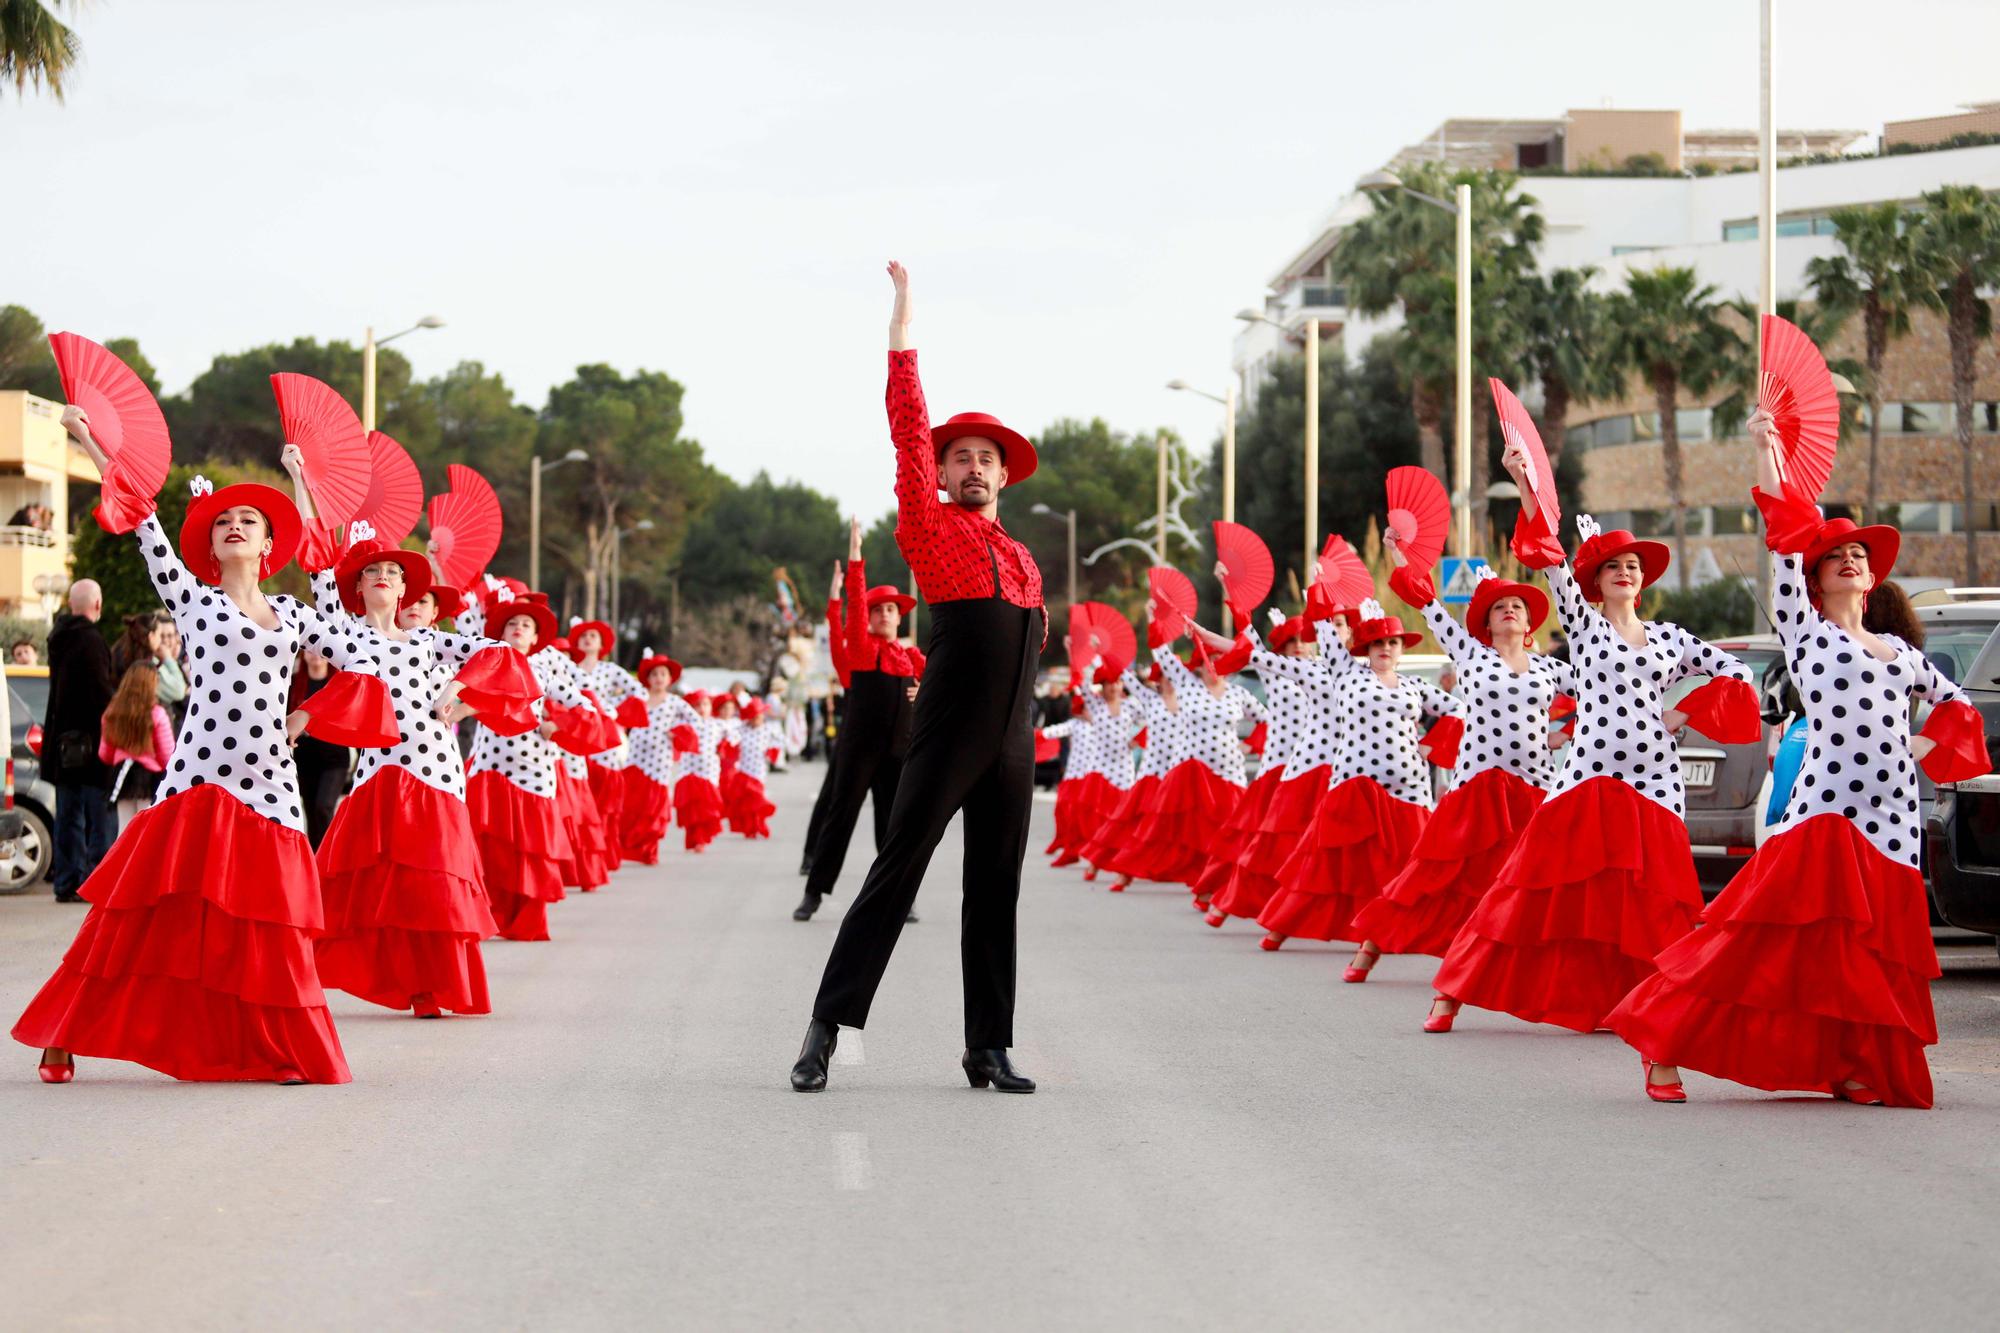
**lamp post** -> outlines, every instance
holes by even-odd
[[[1472,388],[1471,361],[1471,186],[1463,183],[1456,186],[1454,203],[1408,188],[1394,172],[1381,170],[1365,174],[1357,183],[1357,190],[1374,193],[1399,191],[1455,216],[1456,356],[1455,403],[1454,417],[1456,486],[1453,493],[1459,555],[1469,557],[1474,555],[1471,526]]]
[[[622,529],[614,528],[611,565],[611,581],[608,598],[610,614],[609,622],[615,633],[619,631],[620,586],[622,581],[622,538],[632,533],[653,531],[656,525],[649,519],[641,519],[631,527]]]
[[[363,374],[361,420],[365,431],[373,431],[376,427],[376,354],[377,348],[417,330],[441,328],[446,321],[435,315],[426,315],[415,324],[399,332],[380,339],[375,338],[372,325],[365,330],[363,354]]]
[[[1310,585],[1319,551],[1318,516],[1319,466],[1318,432],[1319,372],[1319,320],[1315,318],[1307,320],[1305,331],[1306,349],[1304,451],[1304,558],[1301,570],[1301,585]],[[1262,312],[1247,308],[1237,313],[1236,318],[1247,323],[1268,323],[1290,337],[1283,324]]]
[[[1167,433],[1163,430],[1157,433],[1156,496],[1156,562],[1163,565],[1167,563],[1167,549],[1168,441]]]
[[[1077,602],[1077,574],[1078,568],[1076,510],[1058,511],[1043,503],[1038,502],[1032,506],[1030,512],[1046,516],[1062,516],[1066,519],[1068,552],[1067,583],[1068,605],[1073,608]]]
[[[1223,451],[1222,517],[1225,522],[1234,523],[1235,493],[1235,459],[1236,387],[1232,382],[1221,397],[1191,385],[1182,379],[1177,378],[1167,383],[1168,390],[1190,392],[1223,405],[1225,412]],[[1225,588],[1223,599],[1223,615],[1225,631],[1233,634],[1235,627]]]
[[[529,583],[531,590],[540,590],[540,516],[542,481],[542,473],[573,462],[587,461],[589,454],[580,448],[570,450],[561,458],[545,465],[537,455],[531,455],[530,488]]]

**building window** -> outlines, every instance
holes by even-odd
[[[1885,410],[1884,428],[1893,426],[1900,434],[1949,434],[1952,429],[1952,406],[1947,403],[1902,403],[1897,405],[1900,409],[1900,415]]]
[[[1609,511],[1593,515],[1603,531],[1632,530],[1634,523],[1634,514],[1630,511]]]
[[[1947,506],[1932,502],[1907,502],[1897,505],[1884,506],[1884,521],[1892,524],[1907,533],[1935,533],[1949,531],[1946,515]]]
[[[1683,441],[1696,441],[1709,439],[1709,435],[1712,415],[1710,409],[1679,410],[1675,413],[1678,437]]]
[[[1722,230],[1722,239],[1726,242],[1751,241],[1757,239],[1757,221],[1752,219],[1724,222]]]
[[[1776,224],[1776,234],[1780,238],[1810,236],[1813,232],[1813,220],[1809,218],[1779,218]]]
[[[1592,443],[1592,427],[1587,424],[1568,428],[1565,432],[1564,441],[1566,451],[1580,453],[1588,450]]]
[[[2000,531],[2000,504],[1981,502],[1971,506],[1971,530],[1981,532]],[[1945,513],[1950,526],[1947,530],[1962,533],[1969,529],[1963,518],[1967,512],[1964,506],[1954,503],[1939,506]]]
[[[2000,402],[1974,402],[1973,407],[1973,432],[1987,434],[2000,433]]]
[[[1605,418],[1593,423],[1593,435],[1595,446],[1599,448],[1629,444],[1633,441],[1633,418],[1629,414]]]
[[[1728,536],[1753,535],[1758,531],[1758,512],[1753,506],[1739,505],[1720,505],[1709,508],[1712,526],[1711,535],[1719,537]]]
[[[1636,414],[1632,419],[1633,425],[1633,436],[1635,440],[1644,442],[1655,441],[1659,438],[1659,425],[1660,417],[1657,412]]]

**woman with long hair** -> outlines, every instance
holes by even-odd
[[[141,810],[150,805],[173,749],[174,730],[170,715],[158,699],[159,674],[150,660],[141,659],[127,666],[118,688],[104,714],[100,730],[99,759],[113,770],[113,794],[121,832]]]
[[[109,531],[136,531],[142,559],[192,649],[190,710],[154,805],[138,814],[81,890],[93,905],[63,961],[14,1027],[15,1039],[42,1049],[41,1078],[69,1083],[76,1054],[130,1060],[182,1079],[344,1083],[350,1077],[317,975],[311,941],[323,925],[319,883],[289,745],[311,726],[353,745],[389,745],[399,739],[388,695],[359,639],[292,597],[264,594],[259,584],[290,561],[301,526],[292,501],[271,487],[244,483],[216,491],[199,477],[177,545],[155,516],[153,498],[125,492],[119,471],[90,435],[88,415],[71,405],[62,421],[105,478],[97,519]],[[338,680],[297,711],[286,713],[292,665],[301,646],[320,651],[343,668]]]

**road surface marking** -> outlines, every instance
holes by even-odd
[[[841,1132],[832,1135],[838,1188],[845,1191],[864,1191],[871,1188],[871,1172],[867,1136],[857,1132]]]

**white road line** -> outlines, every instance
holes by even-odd
[[[855,1066],[863,1064],[865,1060],[865,1053],[861,1032],[853,1030],[841,1032],[832,1060],[833,1064],[843,1066]]]
[[[845,1191],[864,1191],[871,1188],[871,1170],[867,1136],[857,1132],[841,1132],[832,1135],[835,1159],[837,1187]]]

